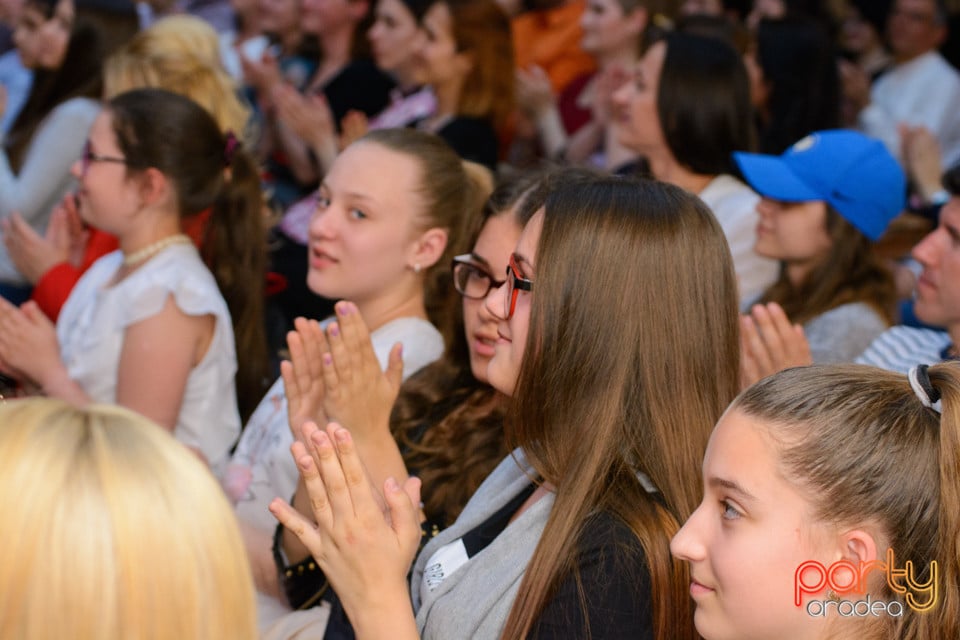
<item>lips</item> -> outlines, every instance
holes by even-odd
[[[311,248],[309,263],[310,267],[316,269],[323,269],[332,266],[338,262],[338,260],[329,254],[317,248]]]
[[[928,276],[926,271],[923,271],[917,281],[917,286],[918,290],[924,288],[932,290],[936,290],[936,286],[933,282],[932,279]]]
[[[474,334],[472,344],[474,353],[482,357],[492,357],[495,352],[495,346],[497,342],[497,338],[481,334]]]
[[[715,590],[701,583],[696,580],[691,580],[690,589],[691,596],[695,599],[698,597],[706,596],[714,592]]]

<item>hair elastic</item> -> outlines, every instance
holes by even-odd
[[[224,152],[224,158],[225,166],[229,167],[232,163],[235,154],[240,145],[239,141],[232,130],[231,131],[227,131]]]
[[[940,412],[939,406],[935,406],[939,401],[941,397],[939,390],[934,387],[930,380],[928,372],[928,365],[923,364],[912,367],[908,374],[908,379],[913,390],[924,406]]]

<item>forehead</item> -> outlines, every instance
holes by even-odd
[[[450,10],[445,2],[436,2],[427,11],[423,18],[424,25],[430,26],[434,30],[438,30],[446,32],[452,32],[452,16]]]
[[[420,166],[417,160],[411,155],[394,150],[377,143],[368,141],[360,141],[351,145],[339,155],[324,179],[324,184],[333,191],[344,191],[363,195],[393,206],[414,206],[416,194],[422,183]]]
[[[544,210],[542,207],[533,215],[523,230],[517,244],[517,252],[527,260],[535,264],[536,260],[536,249],[539,242],[544,220]]]
[[[935,13],[936,5],[935,0],[896,0],[895,5],[896,8],[901,10],[918,11],[931,14]]]
[[[767,425],[763,421],[732,407],[721,418],[710,437],[703,463],[703,479],[718,478],[735,482],[754,495],[761,497],[768,494],[776,481],[784,482],[778,470],[779,456]]]

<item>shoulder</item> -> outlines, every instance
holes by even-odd
[[[837,306],[819,315],[806,324],[813,326],[818,324],[829,325],[856,325],[863,328],[879,326],[886,330],[887,324],[882,315],[871,305],[864,302],[852,302]]]
[[[712,210],[735,208],[747,210],[752,213],[754,208],[759,200],[759,195],[743,182],[731,175],[721,174],[714,178],[698,195]]]
[[[592,638],[652,638],[652,612],[649,571],[644,551],[637,537],[627,524],[611,513],[601,512],[592,515],[585,524],[577,543],[574,568],[559,584],[555,596],[547,604],[536,626],[534,636],[540,638],[562,638],[587,632]]]
[[[443,336],[429,321],[420,318],[406,317],[393,320],[371,333],[371,341],[381,363],[385,365],[391,348],[398,341],[403,344],[404,379],[442,356],[444,348]]]
[[[941,351],[950,344],[950,337],[946,332],[937,330],[911,327],[900,325],[891,328],[880,335],[855,361],[860,364],[867,364],[894,371],[905,373],[914,365],[924,363],[931,364],[941,361]]]
[[[101,106],[99,102],[86,98],[73,98],[62,103],[55,108],[51,113],[50,118],[83,118],[88,119],[92,122],[101,110]]]

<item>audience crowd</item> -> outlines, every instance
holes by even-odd
[[[960,3],[946,0],[0,0],[0,493],[8,513],[0,537],[0,638],[524,639],[960,639],[960,111]]]

